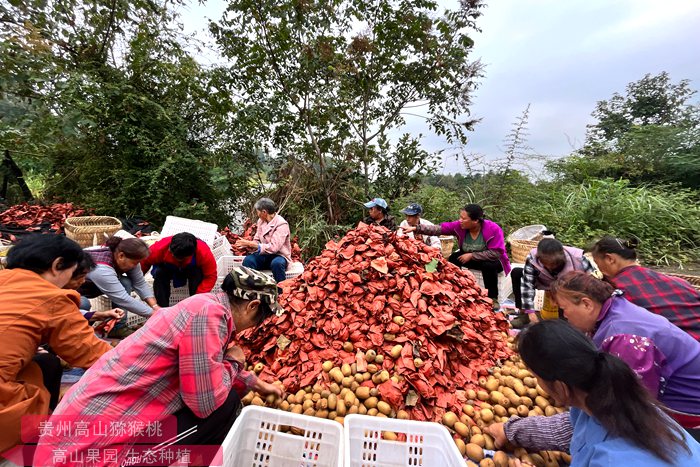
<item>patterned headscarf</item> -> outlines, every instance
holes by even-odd
[[[230,293],[235,296],[245,300],[260,300],[260,302],[266,304],[278,315],[284,311],[277,301],[278,295],[278,287],[276,281],[271,277],[259,271],[243,266],[236,266],[229,273],[234,281],[235,287]]]

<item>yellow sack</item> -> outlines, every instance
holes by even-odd
[[[557,305],[552,298],[549,291],[545,291],[542,309],[540,313],[542,319],[559,319],[559,309]]]

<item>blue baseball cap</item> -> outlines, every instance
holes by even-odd
[[[378,206],[385,209],[389,208],[387,203],[384,199],[380,198],[374,198],[369,202],[363,204],[367,208],[371,208],[377,206]]]
[[[415,215],[422,214],[423,210],[422,206],[418,203],[412,203],[407,207],[403,210],[401,212],[406,215]]]

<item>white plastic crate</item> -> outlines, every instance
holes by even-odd
[[[218,228],[216,224],[174,216],[167,216],[166,221],[160,234],[161,238],[169,237],[182,232],[187,232],[192,234],[209,245],[211,247],[218,232]]]
[[[288,265],[285,276],[285,280],[291,279],[300,275],[305,271],[303,263],[299,262],[293,262]],[[272,270],[264,270],[260,271],[266,274],[271,277],[273,277]]]
[[[171,307],[177,304],[181,301],[185,299],[190,297],[189,288],[187,284],[182,287],[176,288],[173,287],[172,280],[171,283],[171,292],[169,302],[169,306]],[[153,277],[149,272],[144,275],[144,278],[152,290],[154,281]]]
[[[328,420],[264,407],[248,406],[243,409],[222,444],[224,467],[341,467],[343,463],[343,429],[339,423]],[[281,427],[295,427],[304,434],[298,435],[280,431]]]
[[[127,312],[127,321],[126,323],[127,327],[133,327],[142,325],[146,322],[147,318],[131,312]]]
[[[219,258],[232,255],[232,248],[230,243],[226,237],[216,233],[216,235],[211,245],[210,245],[213,256],[218,261]]]
[[[91,311],[95,312],[98,311],[105,311],[113,308],[111,300],[105,295],[101,295],[93,299],[90,299],[91,307]],[[127,312],[127,326],[134,326],[144,324],[147,318],[141,316],[131,312]],[[138,298],[138,297],[134,292],[131,297]]]
[[[188,284],[182,287],[176,288],[172,287],[172,281],[171,283],[171,291],[170,295],[169,306],[171,307],[176,305],[183,300],[190,297],[189,289]]]
[[[498,275],[498,293],[499,291],[498,299],[499,303],[505,302],[510,296],[513,292],[512,285],[512,281],[510,275],[506,276],[502,271]],[[478,270],[474,270],[468,269],[474,275],[477,282],[482,289],[486,290],[484,285],[482,272]]]
[[[299,262],[292,262],[288,267],[286,273],[286,279],[290,279],[296,277],[300,275],[304,272],[305,269],[303,263]]]
[[[344,467],[351,467],[464,467],[465,462],[446,428],[438,423],[384,418],[352,414],[344,418]],[[392,432],[398,435],[405,434],[405,441],[394,441],[383,439],[381,434],[386,431]]]
[[[105,295],[101,295],[97,297],[89,300],[91,305],[91,311],[95,312],[96,311],[105,311],[113,308],[111,300]]]
[[[116,236],[122,238],[122,239],[135,238],[135,236],[126,231],[122,229],[113,234],[113,236]]]
[[[241,266],[245,256],[230,255],[226,255],[217,259],[217,275],[221,278],[225,277],[234,267]]]

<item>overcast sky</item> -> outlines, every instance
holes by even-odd
[[[597,101],[607,99],[615,92],[623,93],[627,84],[640,79],[647,73],[656,74],[667,70],[673,80],[690,79],[692,88],[700,90],[700,0],[490,0],[478,22],[482,32],[474,35],[475,45],[472,57],[481,59],[485,66],[485,73],[475,94],[472,115],[483,120],[476,127],[466,151],[495,159],[502,155],[503,141],[516,118],[530,105],[528,144],[535,153],[555,157],[564,156],[583,143],[586,125],[592,121],[590,115]],[[208,0],[202,5],[188,7],[182,18],[187,32],[203,32],[206,28],[206,18],[219,19],[225,7],[224,0]],[[430,151],[438,151],[449,146],[440,138],[431,134],[418,118],[409,122],[408,132],[424,134],[423,146]],[[462,163],[446,157],[444,172],[456,172],[462,169]],[[442,0],[445,7],[452,7],[456,0]],[[215,60],[212,56],[200,56],[203,63]]]

